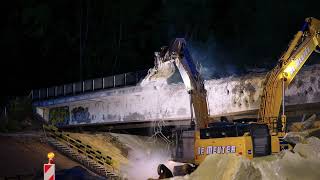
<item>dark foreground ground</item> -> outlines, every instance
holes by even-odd
[[[0,180],[5,179],[43,179],[43,164],[48,162],[47,155],[48,152],[55,152],[56,175],[56,179],[102,179],[96,176],[91,172],[86,169],[78,163],[61,154],[47,144],[43,142],[41,142],[40,138],[39,133],[35,132],[28,133],[10,134],[0,134]]]

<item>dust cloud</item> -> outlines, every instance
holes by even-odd
[[[157,168],[159,164],[164,164],[172,170],[174,165],[170,160],[171,154],[169,147],[169,145],[159,140],[155,141],[154,139],[147,137],[136,136],[120,134],[117,134],[117,136],[123,144],[124,143],[129,148],[128,155],[128,159],[130,163],[121,167],[121,174],[123,174],[124,178],[128,178],[130,180],[145,180],[149,178],[158,178],[159,176],[157,173]]]
[[[141,180],[151,178],[157,178],[158,176],[157,172],[157,168],[159,164],[167,164],[167,163],[169,159],[170,155],[164,152],[156,151],[148,149],[144,150],[140,149],[141,150],[135,150],[128,153],[130,153],[128,158],[130,162],[130,166],[129,166],[122,168],[126,177],[130,180]]]

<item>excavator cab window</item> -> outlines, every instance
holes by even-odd
[[[218,122],[216,123],[211,123],[208,128],[200,129],[200,138],[203,139],[215,138],[234,137],[243,136],[246,132],[250,132],[250,124],[242,123],[238,123],[222,122]]]

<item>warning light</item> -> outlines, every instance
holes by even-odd
[[[48,152],[48,156],[47,154],[48,159],[53,159],[55,155],[53,154],[55,153],[51,152],[49,154]]]

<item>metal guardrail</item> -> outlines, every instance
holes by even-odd
[[[45,129],[46,135],[48,132],[50,136],[56,139],[65,143],[71,148],[80,154],[92,160],[98,164],[105,167],[106,170],[114,174],[119,174],[119,169],[115,168],[113,165],[113,161],[111,157],[109,156],[104,156],[99,150],[95,149],[89,145],[83,143],[79,140],[71,137],[66,133],[51,125],[43,125],[44,131]]]
[[[149,70],[141,70],[143,71],[132,72],[111,76],[92,79],[66,84],[51,87],[47,88],[36,89],[31,91],[32,99],[35,100],[39,100],[59,97],[79,94],[89,92],[95,91],[103,89],[108,89],[133,85],[137,85],[138,82],[147,75],[148,71]]]

